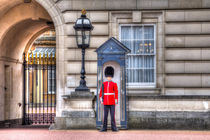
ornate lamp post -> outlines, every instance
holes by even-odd
[[[90,91],[86,85],[85,76],[86,72],[85,71],[85,49],[88,48],[89,48],[91,32],[93,29],[93,27],[90,20],[86,17],[86,12],[83,8],[81,17],[77,19],[77,20],[74,27],[75,31],[77,46],[82,49],[82,65],[80,75],[81,73],[80,79],[81,77],[80,84],[78,87],[76,87],[75,91]]]

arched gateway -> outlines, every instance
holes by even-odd
[[[0,8],[0,50],[0,76],[2,79],[0,83],[0,106],[1,104],[0,113],[1,111],[0,120],[0,126],[8,126],[14,124],[19,124],[23,123],[26,124],[26,109],[31,109],[26,107],[27,102],[26,97],[29,97],[26,91],[26,80],[28,75],[23,76],[26,72],[23,72],[24,66],[29,66],[28,62],[24,61],[23,55],[25,52],[26,60],[31,59],[32,55],[28,53],[30,49],[36,38],[45,32],[50,30],[54,30],[56,39],[52,40],[55,42],[56,40],[56,48],[54,51],[53,58],[57,53],[57,59],[52,60],[50,55],[49,60],[51,67],[54,71],[54,72],[48,75],[52,76],[55,75],[55,67],[56,61],[61,67],[63,64],[59,62],[60,58],[58,54],[63,50],[60,46],[64,46],[62,41],[64,37],[63,22],[62,16],[59,16],[60,12],[56,6],[53,0],[33,0],[29,1],[17,0],[9,1],[5,0],[1,0],[0,3],[1,7]],[[57,81],[63,81],[59,74],[52,78],[47,82],[51,82],[56,78],[60,80]],[[61,91],[63,88],[61,84],[58,82],[52,82],[60,85],[59,88]],[[59,72],[63,72],[57,66],[56,71]],[[56,85],[54,85],[52,91],[56,92]],[[37,108],[40,105],[37,99],[36,104]],[[56,102],[56,98],[53,96],[54,103]],[[34,60],[34,65],[38,59]],[[40,110],[36,110],[37,114]],[[53,121],[48,122],[53,124]],[[56,112],[54,108],[54,115]],[[25,88],[25,94],[23,93]],[[23,66],[24,62],[26,64]],[[33,57],[36,58],[36,55]],[[38,96],[35,98],[38,99]]]

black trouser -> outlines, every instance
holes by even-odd
[[[110,109],[111,117],[111,126],[112,130],[115,129],[116,129],[115,114],[115,105],[104,105],[104,116],[103,129],[107,129],[107,123],[108,113]]]

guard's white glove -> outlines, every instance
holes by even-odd
[[[115,99],[115,104],[118,104],[117,99]]]
[[[101,104],[103,104],[102,99],[103,98],[100,98]]]

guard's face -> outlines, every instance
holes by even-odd
[[[112,79],[112,77],[106,77],[108,81],[111,81]]]

